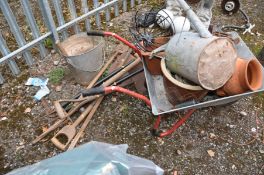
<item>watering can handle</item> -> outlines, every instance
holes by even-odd
[[[87,34],[89,36],[100,36],[104,37],[105,35],[105,33],[101,31],[88,31]]]

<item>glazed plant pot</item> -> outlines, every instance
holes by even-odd
[[[142,55],[145,61],[147,68],[151,75],[160,75],[162,74],[160,64],[160,58],[155,56],[154,57],[150,59],[150,55],[153,50],[165,44],[169,41],[170,38],[168,37],[159,37],[154,39],[153,44],[154,45],[146,47],[144,48],[148,51],[142,51]],[[165,56],[165,53],[161,53],[157,55],[164,56]],[[142,42],[141,44],[143,44]]]
[[[197,85],[193,85],[182,82],[176,79],[172,76],[170,71],[167,68],[165,63],[165,59],[162,59],[161,62],[161,70],[162,68],[164,87],[166,92],[166,96],[168,100],[171,104],[175,106],[175,105],[179,104],[188,100],[193,100],[193,99],[198,101],[205,97],[208,92],[208,91]]]
[[[223,87],[217,90],[217,95],[222,96],[226,96],[235,95],[247,92],[248,91],[254,91],[258,90],[262,87],[263,75],[262,70],[262,66],[258,60],[254,58],[249,60],[238,58],[236,64],[235,72],[232,76]]]

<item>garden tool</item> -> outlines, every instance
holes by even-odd
[[[51,140],[59,149],[65,150],[65,149],[68,145],[73,137],[76,133],[76,130],[74,129],[85,117],[90,111],[92,108],[89,107],[92,105],[88,105],[90,106],[84,111],[84,113],[79,116],[75,123],[71,126],[71,125],[66,126],[59,131]],[[108,86],[112,84],[130,70],[140,63],[140,58],[137,58],[135,61],[125,68],[120,72],[105,82],[102,86]],[[56,137],[63,136],[64,136],[67,138],[67,142],[64,144]],[[89,97],[93,98],[96,96],[91,96]],[[89,108],[89,110],[87,109]]]

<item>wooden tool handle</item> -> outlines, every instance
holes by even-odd
[[[101,98],[97,99],[96,103],[92,109],[92,110],[87,117],[84,122],[79,131],[72,141],[68,149],[69,150],[73,149],[76,145],[78,141],[82,135],[84,131],[88,125],[91,119],[99,106],[102,101],[104,97],[99,97]],[[139,56],[136,60],[120,72],[111,78],[103,84],[105,87],[110,85],[120,78],[121,77],[127,72],[134,68],[136,66],[141,62],[141,58],[140,60]]]
[[[129,71],[141,62],[141,58],[138,57],[135,61],[126,67],[121,71],[105,82],[103,84],[104,87],[110,86],[112,84],[120,78],[126,73]]]
[[[35,139],[33,140],[32,144],[34,144],[38,142],[51,132],[56,129],[63,124],[67,117],[66,117],[62,119],[60,119],[50,127],[49,127],[47,131],[44,132]],[[120,52],[121,51],[117,51],[110,59],[102,69],[97,76],[93,79],[87,88],[91,88],[100,77],[103,73],[116,57]],[[70,111],[68,114],[69,115],[70,113],[74,113],[75,111],[75,109],[71,110]],[[60,43],[57,43],[58,48],[59,47],[61,46]],[[94,100],[96,98],[98,98],[98,96],[94,96]],[[84,101],[84,105],[85,104],[89,101]],[[79,107],[79,106],[80,105],[76,106]],[[63,52],[63,49],[62,50]]]
[[[93,103],[88,106],[76,120],[72,125],[73,127],[77,127],[89,113],[90,112],[92,108],[95,103],[94,101]]]
[[[65,150],[67,146],[67,144],[65,145],[60,142],[56,137],[53,137],[51,140],[54,145],[58,148],[62,150]]]
[[[85,120],[83,124],[77,134],[72,141],[68,149],[69,150],[73,149],[76,145],[78,141],[82,135],[84,131],[89,123],[94,114],[102,101],[104,97],[103,96],[98,99],[97,100],[91,111]]]
[[[58,117],[59,115],[59,118],[63,119],[61,118],[65,118],[66,114],[64,110],[60,104],[60,102],[59,101],[55,101],[54,104],[55,109],[57,113]]]

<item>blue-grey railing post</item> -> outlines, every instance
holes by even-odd
[[[101,28],[101,20],[100,13],[105,13],[106,17],[106,22],[110,21],[111,17],[112,9],[114,9],[114,15],[117,16],[119,15],[119,7],[118,3],[123,1],[123,11],[128,11],[127,3],[130,1],[124,0],[101,0],[100,3],[103,1],[104,3],[100,5],[98,0],[93,0],[93,9],[89,9],[90,4],[88,4],[89,0],[81,0],[82,6],[82,12],[83,14],[78,17],[74,5],[74,0],[66,0],[71,1],[74,8],[69,8],[75,11],[75,15],[71,15],[73,20],[66,22],[63,14],[61,5],[63,0],[35,0],[38,2],[43,19],[46,27],[45,29],[46,33],[41,33],[34,17],[30,4],[30,0],[20,0],[22,5],[24,14],[26,18],[25,19],[32,32],[33,40],[27,43],[21,31],[13,13],[9,5],[8,4],[9,0],[0,0],[0,8],[15,38],[19,48],[11,52],[11,54],[9,50],[5,40],[2,36],[0,30],[0,51],[3,56],[0,60],[0,64],[8,64],[9,67],[13,74],[19,74],[20,70],[15,61],[15,57],[22,54],[28,65],[32,65],[33,61],[30,51],[31,48],[38,46],[41,56],[44,56],[46,50],[43,44],[44,40],[50,37],[53,39],[53,46],[55,46],[55,43],[60,42],[59,33],[63,34],[62,35],[63,40],[68,36],[67,29],[71,27],[77,26],[79,27],[78,23],[85,20],[85,25],[87,30],[90,30],[91,24],[89,18],[94,17],[96,18],[96,25]],[[58,28],[54,21],[49,3],[49,1],[52,1],[58,21]],[[141,0],[130,0],[131,7],[135,7],[135,1],[140,4]],[[4,78],[0,72],[0,84],[4,83]]]
[[[83,0],[81,1],[82,5],[82,10],[84,14],[89,12],[88,3],[87,5],[87,0]],[[85,26],[87,31],[91,30],[91,26],[89,18],[88,17],[85,21]]]
[[[101,27],[101,20],[99,12],[97,12],[96,15],[96,25],[98,28]],[[99,7],[99,3],[98,0],[93,0],[94,8],[95,9]]]
[[[74,2],[73,0],[68,0],[68,5],[70,12],[72,21],[73,20],[77,18],[77,16]],[[80,29],[77,23],[76,25],[75,23],[74,28],[75,33],[79,33]]]
[[[3,84],[4,83],[4,79],[1,73],[0,74],[0,84]]]
[[[123,0],[123,12],[126,12],[127,10],[127,0]]]
[[[61,0],[53,0],[53,5],[55,9],[55,11],[58,21],[59,26],[61,26],[65,24],[65,22],[61,6]],[[62,34],[62,38],[65,39],[69,36],[68,35],[67,31],[63,31]]]
[[[119,9],[118,0],[114,5],[114,7],[115,17],[119,16]]]
[[[32,32],[32,34],[34,38],[35,39],[40,37],[40,34],[37,24],[35,20],[31,9],[29,0],[21,0],[22,7],[28,23]],[[47,52],[43,44],[41,42],[39,45],[39,49],[41,57],[44,58],[47,54]]]
[[[36,39],[30,42],[16,50],[5,56],[1,58],[0,59],[0,63],[2,63],[13,57],[14,57],[28,50],[41,42],[42,42],[47,38],[53,34],[51,32],[47,32],[47,33]]]
[[[8,55],[10,52],[4,39],[1,32],[0,33],[0,51],[4,57],[5,56]],[[12,58],[7,61],[7,62],[10,69],[13,75],[18,75],[20,72],[19,68],[16,63],[14,59]]]
[[[135,7],[135,0],[131,0],[131,5],[130,3],[132,9],[133,8]]]
[[[0,0],[0,7],[6,19],[13,34],[20,48],[26,44],[26,42],[20,29],[15,19],[15,17],[8,4],[7,0]],[[26,51],[23,55],[28,65],[32,65],[33,64],[33,60],[31,55],[30,52]]]
[[[105,11],[106,18],[106,22],[109,22],[111,18],[110,15],[110,11],[108,7]],[[110,0],[104,0],[104,2],[106,5],[109,1]]]
[[[58,32],[57,32],[55,23],[52,16],[51,10],[49,5],[48,0],[39,0],[39,4],[44,18],[45,18],[49,29],[52,33],[54,43],[53,44],[58,42],[60,41],[59,39]]]
[[[84,14],[73,20],[65,24],[64,25],[57,28],[57,31],[60,32],[64,30],[85,19],[88,17],[92,16],[101,11],[105,10],[105,9],[110,7],[114,5],[114,3],[117,3],[115,2],[119,0],[113,0],[111,1],[107,4],[104,4],[99,7],[95,9],[90,10],[88,13]]]

